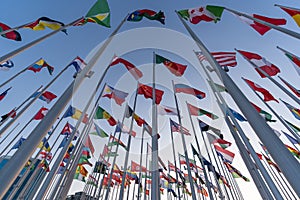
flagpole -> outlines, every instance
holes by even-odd
[[[1,31],[0,34],[1,35],[14,31],[15,31],[20,29],[25,27],[23,26],[26,26],[32,23],[32,22],[28,23],[27,23],[23,25],[8,29],[8,30]]]
[[[160,194],[159,179],[158,160],[158,133],[157,128],[158,130],[157,123],[157,114],[156,97],[156,93],[155,88],[156,90],[155,77],[155,67],[156,59],[155,52],[153,52],[153,77],[153,82],[152,97],[153,95],[152,102],[152,169],[151,196],[151,200],[160,200]]]
[[[12,128],[14,129],[10,130],[10,132],[1,140],[0,145],[4,142],[2,141],[4,141],[8,138],[6,137],[9,137],[12,132],[20,125],[20,123],[16,123],[18,124]]]
[[[249,101],[232,80],[221,68],[221,67],[215,60],[211,55],[208,50],[200,40],[181,17],[177,12],[178,17],[190,34],[204,54],[207,57],[208,61],[217,73],[220,78],[223,82],[229,93],[249,122],[255,133],[266,146],[277,164],[278,163],[289,182],[296,192],[299,197],[300,195],[300,188],[299,186],[300,174],[298,173],[300,166],[299,162],[293,157],[283,144],[280,139],[273,135],[273,131],[265,122],[261,120],[261,117],[250,103]],[[278,190],[277,193],[279,198]],[[248,141],[245,137],[246,141]]]
[[[120,191],[119,200],[123,200],[124,193],[125,179],[126,181],[127,167],[129,158],[129,154],[131,143],[131,134],[133,127],[134,115],[136,111],[135,112],[136,107],[138,91],[139,83],[137,83],[137,87],[134,100],[133,112],[130,124],[129,134],[127,144],[127,149],[125,157],[124,168],[124,172],[122,176],[122,182]],[[127,107],[128,109],[128,106]]]
[[[147,176],[148,172],[146,170],[145,174],[146,174],[144,182],[144,200],[146,200],[147,194],[146,196],[147,184]],[[148,145],[149,145],[147,141],[147,147],[146,154],[147,152],[146,157],[146,168],[148,171],[148,153],[149,155],[148,149]]]
[[[224,9],[228,10],[230,12],[235,14],[239,16],[242,16],[254,21],[271,28],[288,35],[297,39],[300,39],[300,34],[298,33],[285,28],[280,27],[267,22],[253,17],[237,11],[224,7]]]
[[[183,182],[183,184],[182,188],[182,192],[184,197],[184,200],[186,200],[186,192],[184,192],[184,187],[186,187],[185,179],[181,181]],[[183,171],[181,169],[180,156],[178,151],[179,166],[180,171]],[[184,177],[184,174],[183,175]]]
[[[187,149],[185,139],[183,132],[183,131],[180,112],[177,98],[174,83],[174,82],[172,79],[173,90],[175,102],[178,115],[178,119],[180,127],[180,133],[182,141],[184,153],[185,155],[185,159],[187,164],[188,174],[190,185],[191,190],[192,194],[192,199],[195,200],[197,199],[194,188],[192,175],[191,172],[190,165],[188,157]]]
[[[240,53],[239,52],[237,49],[235,49],[239,54],[243,56],[243,58],[247,60],[250,64],[262,74],[265,76],[278,87],[286,94],[291,98],[297,103],[298,103],[299,106],[300,104],[300,100],[296,97],[278,82],[274,79],[272,77],[259,67],[253,62]]]
[[[268,108],[268,109],[272,111],[279,120],[293,135],[297,140],[300,144],[300,139],[298,135],[294,133],[294,132],[284,121],[269,105],[263,100],[261,96],[259,96],[255,90],[247,84],[246,80],[242,77],[242,78],[245,82],[255,94]]]
[[[143,126],[142,135],[141,148],[140,161],[139,166],[140,164],[139,174],[139,178],[138,176],[139,180],[138,189],[138,193],[137,200],[140,200],[140,194],[141,192],[140,185],[142,181],[141,182],[142,176],[141,178],[142,172],[142,166],[141,168],[142,164],[142,160],[143,160],[142,156],[143,152],[144,138],[145,129]]]
[[[196,161],[196,158],[194,154],[193,153],[193,158],[195,162],[196,168],[195,166],[196,172],[194,170],[194,172],[196,176],[197,177],[198,177],[200,183],[199,186],[201,190],[201,199],[205,200],[204,199],[204,197],[202,191],[203,193],[203,188],[201,184],[201,180],[200,182],[201,177],[200,177]],[[198,196],[199,199],[199,194],[197,190]],[[198,186],[198,184],[199,183],[195,182],[197,185]],[[198,187],[196,188],[198,189]]]
[[[171,123],[170,126],[171,134],[172,148],[173,156],[175,168],[175,172],[177,184],[178,198],[180,200],[181,200],[181,197],[179,185],[179,179],[177,169],[177,163],[176,165],[177,161],[176,163],[175,148],[174,144],[173,133],[171,127]]]

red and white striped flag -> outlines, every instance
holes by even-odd
[[[211,52],[211,54],[221,66],[226,66],[235,67],[237,65],[236,56],[236,52]],[[205,56],[204,56],[202,52],[195,52],[200,62],[201,61],[207,60]]]

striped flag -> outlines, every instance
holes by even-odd
[[[177,132],[181,133],[181,129],[182,129],[182,133],[186,135],[191,135],[189,132],[189,130],[185,128],[182,126],[181,126],[177,123],[170,119],[171,131],[173,132]]]
[[[223,67],[226,66],[235,67],[237,65],[236,56],[236,52],[224,52],[220,51],[222,52],[211,52],[211,54],[219,64],[219,65]],[[201,61],[207,60],[205,56],[204,56],[202,52],[195,52],[200,62]]]

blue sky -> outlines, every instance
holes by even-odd
[[[69,27],[67,36],[63,33],[58,33],[52,37],[18,55],[12,59],[16,66],[7,72],[1,72],[1,83],[41,57],[55,68],[53,77],[67,64],[77,56],[84,58],[88,56],[92,49],[105,40],[127,14],[137,9],[151,9],[157,11],[161,10],[165,12],[166,20],[166,25],[144,19],[140,22],[131,23],[127,21],[122,27],[121,32],[144,27],[153,27],[170,29],[189,36],[176,15],[175,10],[197,7],[208,4],[223,6],[246,13],[253,14],[253,13],[271,17],[287,19],[287,23],[284,27],[299,33],[299,28],[290,16],[274,5],[275,3],[293,7],[297,7],[296,2],[276,1],[271,0],[262,2],[258,0],[248,1],[222,1],[216,0],[212,1],[148,0],[129,0],[125,1],[108,1],[111,12],[111,29],[94,24],[90,24],[80,27]],[[300,88],[299,77],[289,60],[275,46],[279,46],[295,54],[300,55],[298,40],[272,29],[262,37],[249,26],[227,11],[224,11],[221,21],[216,24],[203,22],[196,25],[189,24],[210,51],[234,51],[235,48],[260,54],[279,67],[281,71],[280,75],[291,83],[297,88]],[[40,17],[45,16],[62,22],[66,24],[86,14],[95,1],[91,0],[85,1],[72,0],[58,1],[47,1],[29,0],[25,2],[12,0],[3,3],[0,21],[12,27],[18,26],[35,20]],[[18,105],[41,85],[46,85],[52,78],[44,68],[41,72],[35,74],[28,70],[10,83],[0,89],[1,92],[12,86],[7,96],[0,103],[0,115],[5,114]],[[230,76],[250,100],[266,110],[265,106],[256,98],[246,84],[242,81],[241,77],[247,78],[269,89],[276,98],[280,97],[296,107],[298,106],[288,97],[276,88],[270,81],[260,78],[251,65],[244,60],[241,56],[237,55],[238,66],[229,70]],[[182,80],[203,91],[209,92],[203,78],[195,75],[197,67],[188,61],[184,56],[163,50],[156,51],[171,58],[175,61],[188,64],[189,68]],[[153,49],[132,50],[121,56],[131,61],[142,70],[146,77],[142,81],[151,81],[151,71],[148,66],[151,66]],[[51,31],[34,31],[27,29],[19,30],[23,40],[18,42],[0,38],[0,54],[4,55]],[[123,75],[127,70],[118,68],[111,70],[105,80],[111,85],[126,86],[128,77]],[[71,81],[74,70],[70,68],[49,90],[59,96]],[[260,198],[252,183],[244,183],[240,180],[237,180],[245,194],[245,199]],[[149,122],[152,114],[143,105],[151,106],[151,102],[140,97],[137,112]],[[40,106],[52,107],[53,103],[48,105],[38,100],[19,120],[23,123],[28,121]],[[278,104],[273,102],[269,104],[282,115],[295,124],[299,124],[282,103]],[[219,111],[212,98],[209,96],[205,99],[200,101],[192,100],[202,107]],[[242,172],[249,176],[242,162],[234,145],[231,150],[236,153],[236,159],[233,164],[240,167]],[[253,141],[253,145],[258,149],[258,140],[248,125],[242,124],[248,135]],[[172,94],[169,90],[163,103],[170,106],[175,105],[172,99]],[[106,99],[102,99],[100,103],[112,113],[112,103]],[[228,140],[233,141],[223,122],[215,125],[225,130],[225,136]],[[133,107],[133,90],[134,86],[130,85],[127,91],[131,96],[129,103]],[[158,72],[158,78],[171,77],[165,69]],[[93,137],[98,148],[97,153],[102,150],[103,141]],[[32,122],[32,125],[21,134],[27,136],[38,122]],[[270,126],[279,130],[286,130],[280,123],[276,122]],[[230,106],[239,110],[229,96],[225,96]],[[119,45],[129,45],[137,41],[128,40]],[[184,116],[185,124],[190,128],[188,117]],[[113,130],[101,122],[108,133]],[[78,183],[72,190],[80,189],[82,185]],[[162,37],[157,37],[155,42],[166,40]],[[182,105],[187,97],[180,95]],[[125,47],[114,46],[116,52]],[[177,48],[182,48],[187,44],[183,44]],[[169,154],[163,154],[166,160]],[[160,85],[161,88],[170,86]],[[121,119],[120,113],[116,118]],[[146,36],[139,36],[146,40]],[[161,130],[166,131],[164,126]],[[123,140],[128,139],[125,135]],[[286,139],[281,136],[286,143]]]

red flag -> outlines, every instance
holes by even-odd
[[[146,172],[147,170],[147,168],[142,166],[137,163],[133,161],[131,161],[131,171],[135,172],[139,172],[141,168],[142,173],[143,172]]]
[[[92,154],[94,154],[95,150],[95,149],[92,143],[89,135],[88,134],[84,145],[84,146],[89,148]]]
[[[138,80],[140,78],[143,76],[142,72],[131,63],[128,61],[124,59],[120,58],[116,56],[115,56],[112,61],[110,65],[111,66],[112,66],[116,65],[120,63],[124,65],[127,69],[134,77],[134,78]]]
[[[279,76],[278,76],[283,83],[291,90],[293,90],[291,91],[295,93],[293,94],[296,94],[299,98],[300,96],[300,90],[297,89],[290,84],[282,78]]]
[[[145,98],[151,98],[151,99],[153,98],[152,94],[153,88],[149,86],[142,84],[139,83],[138,88],[138,94],[140,94],[144,95]],[[155,103],[158,104],[161,102],[163,94],[164,94],[164,91],[157,89],[155,89],[155,97],[156,95]]]
[[[277,66],[276,66],[268,61],[263,57],[262,57],[259,55],[258,54],[245,51],[238,50],[238,52],[244,56],[247,59],[253,63],[262,70],[266,72],[269,76],[274,76],[281,71],[280,70]],[[263,74],[257,69],[256,70],[262,78],[263,78],[267,77]]]
[[[48,91],[46,91],[40,96],[40,100],[41,99],[47,102],[48,103],[49,103],[58,96]]]
[[[277,99],[275,99],[271,93],[265,89],[263,88],[259,85],[249,80],[244,78],[244,79],[249,86],[254,90],[263,94],[264,98],[264,101],[269,101],[273,100],[277,102],[278,103],[279,103]]]
[[[44,107],[42,107],[37,113],[34,117],[34,118],[32,119],[37,120],[43,119],[48,112],[48,109]]]
[[[4,115],[1,116],[1,121],[0,122],[2,122],[8,118],[9,117],[14,118],[16,115],[16,110],[14,109],[12,110],[8,113]]]

